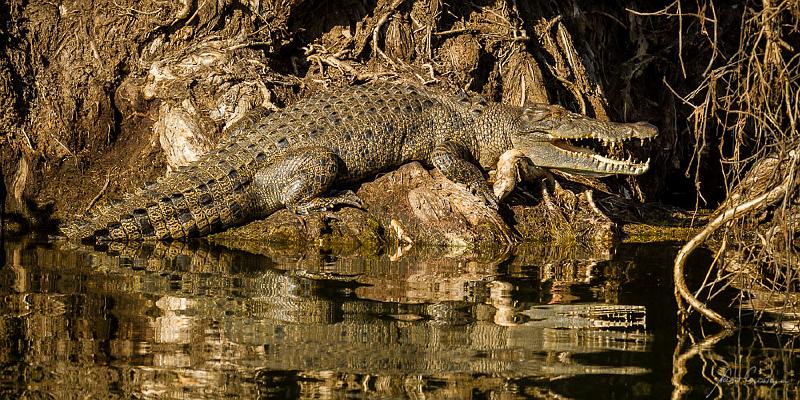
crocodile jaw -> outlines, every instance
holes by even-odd
[[[620,160],[604,156],[585,148],[574,146],[561,139],[550,139],[552,140],[532,143],[525,147],[520,149],[536,166],[585,175],[598,176],[605,176],[614,174],[633,175],[641,175],[649,169],[649,159],[643,163],[634,161],[630,158],[626,160]]]
[[[569,111],[560,106],[538,104],[522,108],[516,129],[510,136],[513,148],[520,150],[537,166],[586,175],[603,176],[614,174],[637,175],[645,173],[649,167],[649,161],[639,162],[631,159],[621,160],[599,154],[591,150],[573,145],[568,140],[590,139],[604,145],[615,144],[634,139],[645,141],[656,136],[658,132],[657,127],[645,122],[625,123],[602,121]]]

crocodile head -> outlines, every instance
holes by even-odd
[[[579,145],[588,142],[607,145],[635,139],[646,140],[657,135],[657,129],[652,125],[644,122],[630,123],[621,123],[601,121],[568,111],[562,107],[553,105],[535,105],[524,108],[511,136],[511,141],[514,148],[521,151],[537,166],[573,173],[595,176],[604,176],[614,174],[641,175],[649,169],[649,160],[641,162],[632,159],[622,160],[603,155]]]

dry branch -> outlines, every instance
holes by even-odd
[[[796,230],[780,219],[790,209],[797,196],[796,170],[800,137],[796,121],[800,108],[800,59],[787,43],[800,32],[800,11],[792,0],[779,0],[742,8],[738,35],[722,35],[717,6],[712,0],[698,2],[694,12],[677,1],[654,13],[634,13],[678,19],[678,55],[683,75],[703,76],[701,83],[686,95],[678,95],[671,86],[666,85],[690,110],[689,124],[695,138],[694,151],[687,171],[693,170],[699,201],[703,184],[701,170],[710,161],[720,166],[729,197],[723,204],[718,216],[682,249],[676,257],[674,268],[676,298],[685,300],[703,315],[727,328],[734,325],[704,303],[723,289],[709,290],[704,299],[698,298],[699,294],[722,281],[724,290],[734,280],[741,280],[741,273],[721,274],[711,282],[706,279],[695,294],[690,293],[684,280],[684,264],[688,255],[721,227],[728,225],[723,243],[729,244],[732,254],[747,255],[741,263],[766,272],[758,274],[759,286],[777,291],[782,287],[786,290],[800,282],[789,264],[775,261],[791,258],[774,255],[776,249],[765,240],[751,240],[771,232],[770,237],[779,237],[787,256],[792,252]],[[706,60],[699,59],[695,66],[682,63],[686,51],[706,55]],[[721,262],[712,263],[708,278],[712,270],[719,271],[732,261],[722,257]],[[721,160],[708,159],[714,147],[718,147]],[[782,286],[769,281],[771,276],[785,278]],[[733,54],[723,59],[721,48],[734,49]],[[771,157],[781,161],[765,164]],[[738,284],[729,286],[746,291]],[[685,22],[687,18],[695,20],[690,24]],[[763,193],[755,198],[753,193]],[[730,24],[725,29],[733,30]]]

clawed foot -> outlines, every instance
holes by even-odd
[[[287,205],[288,209],[296,214],[302,215],[306,215],[313,212],[328,211],[341,206],[348,206],[364,210],[363,202],[352,190],[346,190],[342,191],[332,191],[329,196],[314,198],[307,202],[295,205]]]
[[[482,199],[485,205],[494,210],[499,210],[499,202],[498,198],[490,187],[483,182],[477,182],[468,186],[469,189],[472,194]]]
[[[503,176],[496,179],[493,186],[493,193],[497,199],[501,200],[506,198],[514,189],[516,185],[516,177],[511,177]]]
[[[504,153],[498,161],[493,188],[493,192],[497,198],[501,200],[511,194],[517,183],[523,181],[528,182],[532,182],[543,179],[546,187],[550,185],[553,180],[552,174],[544,168],[538,167],[523,153],[517,150],[513,149]]]
[[[503,200],[513,192],[516,186],[516,183],[508,179],[497,179],[492,188],[493,192],[498,199]],[[542,189],[544,191],[548,192],[552,191],[556,183],[555,179],[551,173],[548,172],[544,175],[534,180],[528,180],[526,181],[537,183]]]

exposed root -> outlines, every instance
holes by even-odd
[[[379,44],[379,34],[382,27],[386,22],[391,14],[402,4],[404,0],[394,0],[394,1],[378,21],[372,33],[372,48],[385,60],[394,67],[397,67],[397,63],[384,53]]]
[[[102,188],[98,194],[93,198],[87,206],[85,210],[85,212],[89,212],[90,210],[103,195],[106,191],[108,188],[110,184],[110,177],[114,169],[108,171],[106,178],[106,180]]]
[[[363,82],[376,80],[382,77],[393,76],[398,75],[393,72],[379,72],[359,71],[354,65],[356,63],[340,59],[338,55],[329,54],[326,49],[315,46],[306,48],[306,57],[309,62],[317,64],[321,74],[325,76],[324,64],[338,69],[345,75],[350,77],[351,82]]]
[[[22,155],[20,159],[18,169],[12,185],[12,194],[17,204],[21,209],[22,213],[29,217],[30,217],[30,213],[27,208],[24,196],[24,191],[27,184],[30,173],[30,169],[26,155]]]
[[[705,299],[711,299],[728,286],[738,290],[745,303],[754,289],[759,293],[773,292],[775,298],[794,296],[800,280],[796,270],[797,229],[787,222],[789,213],[797,207],[798,189],[796,171],[798,157],[800,97],[794,95],[800,87],[800,63],[795,50],[789,44],[799,31],[800,11],[793,0],[775,0],[741,8],[740,26],[724,25],[729,30],[738,30],[737,34],[719,35],[721,19],[714,1],[704,0],[691,9],[677,1],[654,13],[632,12],[637,15],[678,18],[678,56],[683,77],[696,74],[705,78],[700,85],[682,96],[669,85],[665,85],[684,105],[691,108],[689,120],[696,141],[686,173],[694,172],[698,203],[703,200],[703,171],[719,162],[728,196],[716,218],[681,250],[675,261],[676,298],[685,300],[703,315],[724,326],[731,327],[731,323],[709,308],[697,296],[706,289]],[[690,253],[724,224],[728,227],[721,243],[727,247],[717,253],[722,262],[714,261],[700,289],[692,296],[683,279],[683,264]],[[683,62],[683,54],[690,44],[693,54],[702,54],[697,65]],[[784,316],[796,315],[799,310],[787,301]],[[720,65],[722,47],[736,50]],[[759,304],[771,308],[770,301],[756,302],[749,306]],[[717,271],[717,278],[709,282],[712,270]],[[693,19],[692,25],[684,23],[687,18]],[[721,158],[709,160],[710,153]],[[764,193],[754,198],[752,193]],[[721,288],[713,289],[719,282]]]
[[[712,221],[680,250],[675,260],[673,274],[674,275],[676,300],[680,303],[682,299],[707,318],[717,323],[726,329],[734,329],[734,324],[704,304],[694,295],[689,290],[684,278],[684,266],[686,258],[701,244],[720,227],[749,213],[755,213],[770,206],[785,196],[794,184],[794,174],[798,159],[798,154],[793,152],[790,173],[781,185],[753,199],[729,208]]]

